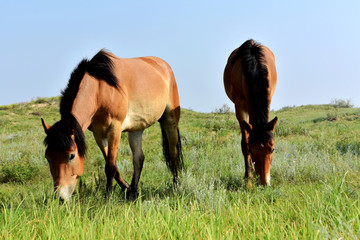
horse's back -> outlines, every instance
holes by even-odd
[[[165,79],[171,80],[171,79],[170,75],[172,74],[172,70],[169,64],[164,60],[158,57],[152,56],[146,56],[148,57],[143,57],[135,58],[135,60],[139,60],[142,61],[150,66],[155,70],[156,70],[164,76],[169,76]]]
[[[243,68],[242,59],[238,52],[240,47],[233,51],[230,55],[226,66],[224,72],[224,84],[225,90],[227,95],[231,101],[240,105],[244,108],[248,108],[251,104],[250,105],[249,86],[245,77]],[[268,90],[270,101],[273,94],[275,90],[277,78],[275,64],[275,60],[274,55],[271,50],[267,47],[263,45],[259,45],[260,48],[263,55],[262,62],[266,67],[268,74],[269,85]]]
[[[262,46],[263,50],[266,64],[268,72],[269,86],[269,93],[270,101],[275,91],[276,86],[277,82],[277,75],[275,63],[275,57],[272,51],[267,47],[263,45]]]
[[[233,51],[229,57],[228,62],[225,68],[224,73],[224,84],[226,93],[230,100],[235,103],[237,101],[244,101],[246,98],[246,88],[247,88],[244,75],[242,69],[242,65],[241,60],[240,58],[236,59],[236,53],[238,50],[238,48]]]
[[[174,76],[170,66],[163,60],[157,57],[141,57],[137,58],[117,58],[114,65],[119,67],[115,71],[120,82],[120,86],[126,95],[128,105],[127,113],[123,122],[122,131],[137,131],[148,127],[158,121],[169,104],[173,106],[179,104],[178,95]]]

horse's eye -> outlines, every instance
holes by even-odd
[[[75,153],[71,154],[68,156],[69,160],[70,161],[74,159],[75,158],[75,154],[73,154]]]

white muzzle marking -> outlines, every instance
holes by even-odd
[[[73,192],[74,187],[75,186],[71,184],[66,186],[61,186],[57,191],[57,195],[62,199],[67,202],[71,201],[71,197]]]
[[[266,177],[266,183],[269,187],[270,186],[270,182],[271,176],[270,178],[270,173],[268,173]]]

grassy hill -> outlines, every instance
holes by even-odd
[[[198,238],[225,239],[238,238],[242,239],[255,238],[282,239],[305,238],[309,239],[342,238],[347,239],[360,238],[360,109],[329,105],[289,107],[271,113],[271,117],[278,116],[279,120],[275,134],[275,152],[271,171],[272,187],[255,187],[247,190],[243,184],[244,162],[240,146],[241,137],[234,113],[199,113],[184,109],[181,113],[180,128],[186,170],[180,176],[181,184],[175,191],[172,187],[171,177],[163,160],[159,123],[144,131],[143,142],[145,162],[139,185],[141,198],[135,202],[126,201],[124,193],[116,184],[112,198],[104,200],[105,186],[104,160],[90,132],[85,132],[89,148],[85,159],[85,170],[71,204],[60,205],[52,199],[52,180],[44,154],[43,140],[45,136],[40,121],[41,116],[51,125],[59,119],[59,98],[45,98],[40,98],[31,102],[0,107],[0,239],[34,238],[85,239],[113,238],[152,239],[191,239]],[[123,133],[117,164],[125,179],[130,183],[133,169],[130,149],[127,142],[127,133]]]

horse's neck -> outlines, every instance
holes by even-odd
[[[253,126],[254,127],[262,127],[266,125],[269,121],[269,117],[270,111],[269,107],[261,109],[254,109],[249,115],[249,121]]]
[[[98,93],[99,83],[95,78],[86,74],[80,84],[78,92],[73,104],[71,112],[72,114],[77,120],[82,128],[83,132],[88,128],[91,123],[92,118],[96,112],[98,108],[97,103],[97,97]]]

